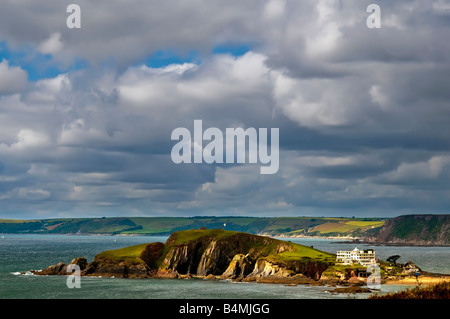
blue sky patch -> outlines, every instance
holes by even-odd
[[[202,60],[202,55],[199,51],[192,50],[186,53],[179,53],[169,49],[170,50],[160,50],[153,54],[147,59],[142,62],[149,67],[154,68],[161,68],[173,64],[178,64],[189,63],[200,64]],[[224,45],[219,45],[214,47],[211,51],[211,55],[222,54],[229,54],[235,57],[238,57],[243,55],[251,50],[250,46],[246,45],[237,45],[228,44]]]
[[[250,46],[246,45],[235,45],[229,44],[227,45],[220,45],[213,48],[212,53],[215,54],[229,54],[236,57],[241,56],[252,50],[251,49]]]
[[[199,53],[194,51],[191,51],[185,54],[178,54],[171,50],[160,50],[155,53],[146,60],[144,62],[148,67],[153,68],[161,68],[173,64],[193,63],[198,64],[202,61],[201,60]]]
[[[70,66],[65,67],[59,62],[54,60],[52,54],[43,54],[37,51],[31,46],[22,47],[20,50],[12,50],[6,41],[2,41],[0,44],[0,61],[4,59],[8,61],[10,66],[16,66],[21,68],[27,72],[29,81],[37,81],[46,78],[52,78],[69,71],[81,69],[87,67],[87,62],[79,59],[74,61]]]

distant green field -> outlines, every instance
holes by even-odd
[[[156,217],[151,219],[144,217],[133,217],[129,219],[136,224],[142,226],[141,229],[125,231],[122,233],[129,234],[137,234],[146,233],[146,234],[167,232],[171,232],[172,229],[186,225],[187,220],[177,218],[165,217]]]
[[[329,219],[328,221],[312,228],[310,230],[311,233],[316,232],[323,236],[330,235],[353,235],[359,231],[360,232],[365,230],[383,226],[385,221],[377,220],[364,220],[342,219]]]
[[[272,236],[296,236],[300,235],[315,236],[345,236],[359,234],[368,229],[382,226],[385,222],[380,219],[329,218],[325,217],[316,218],[312,217],[275,217],[269,218],[247,217],[212,217],[128,217],[92,218],[71,218],[36,220],[12,220],[4,219],[0,220],[0,233],[26,233],[71,234],[146,235],[168,235],[176,231],[205,228],[210,229],[223,229],[254,234],[264,234]]]
[[[23,220],[7,219],[0,219],[0,223],[22,223],[35,222],[35,220]]]

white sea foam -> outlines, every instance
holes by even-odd
[[[35,274],[29,271],[23,272],[23,271],[21,272],[11,272],[12,275],[20,275],[31,276],[35,276]]]

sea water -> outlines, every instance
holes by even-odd
[[[242,299],[305,299],[368,298],[369,293],[352,295],[329,293],[330,287],[302,285],[294,286],[287,286],[280,284],[238,283],[227,280],[214,281],[202,279],[135,279],[88,277],[81,277],[80,288],[68,288],[66,276],[34,276],[28,271],[42,269],[59,262],[69,263],[75,257],[85,256],[91,262],[95,255],[102,251],[151,242],[165,242],[167,237],[133,236],[80,236],[58,235],[32,235],[2,234],[0,238],[0,299],[12,298],[19,299],[52,299],[56,298],[71,299],[131,299],[179,299],[183,298],[202,299]],[[398,262],[414,261],[422,270],[450,274],[450,249],[443,247],[407,247],[374,246],[378,258],[385,259],[392,255],[400,255]],[[350,250],[355,248],[355,244],[326,239],[294,238],[284,239],[333,253],[339,250]],[[381,285],[381,293],[385,292],[404,289],[404,286]],[[368,245],[356,245],[360,249],[368,248]]]

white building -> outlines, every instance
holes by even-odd
[[[375,251],[372,249],[364,250],[360,250],[356,247],[351,251],[337,251],[336,262],[346,265],[353,264],[360,264],[366,266],[370,264],[375,264],[376,262],[375,255]]]

